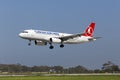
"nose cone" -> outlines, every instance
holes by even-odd
[[[19,37],[23,38],[21,37],[23,37],[21,32],[20,34],[19,32]]]

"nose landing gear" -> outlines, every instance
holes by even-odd
[[[29,40],[28,46],[32,45],[31,44],[31,40]]]

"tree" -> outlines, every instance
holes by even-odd
[[[90,71],[88,69],[80,65],[78,65],[78,66],[67,69],[69,70],[69,73],[88,73]]]
[[[114,72],[119,72],[120,71],[119,66],[115,64],[110,61],[108,61],[108,62],[103,64],[102,70],[105,72],[113,73]]]

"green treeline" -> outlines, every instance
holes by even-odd
[[[0,64],[0,71],[1,73],[4,72],[13,73],[17,73],[32,72],[39,72],[54,73],[66,73],[70,74],[75,73],[107,73],[105,72],[110,73],[119,73],[120,71],[120,70],[119,66],[115,64],[110,61],[109,61],[105,63],[104,63],[101,68],[102,69],[98,69],[92,70],[88,69],[83,66],[79,65],[74,67],[65,68],[61,66],[32,66],[32,67],[24,65],[18,64]]]

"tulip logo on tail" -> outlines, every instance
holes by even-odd
[[[96,23],[91,23],[87,28],[84,33],[83,36],[88,36],[92,37],[93,35],[95,24]]]

